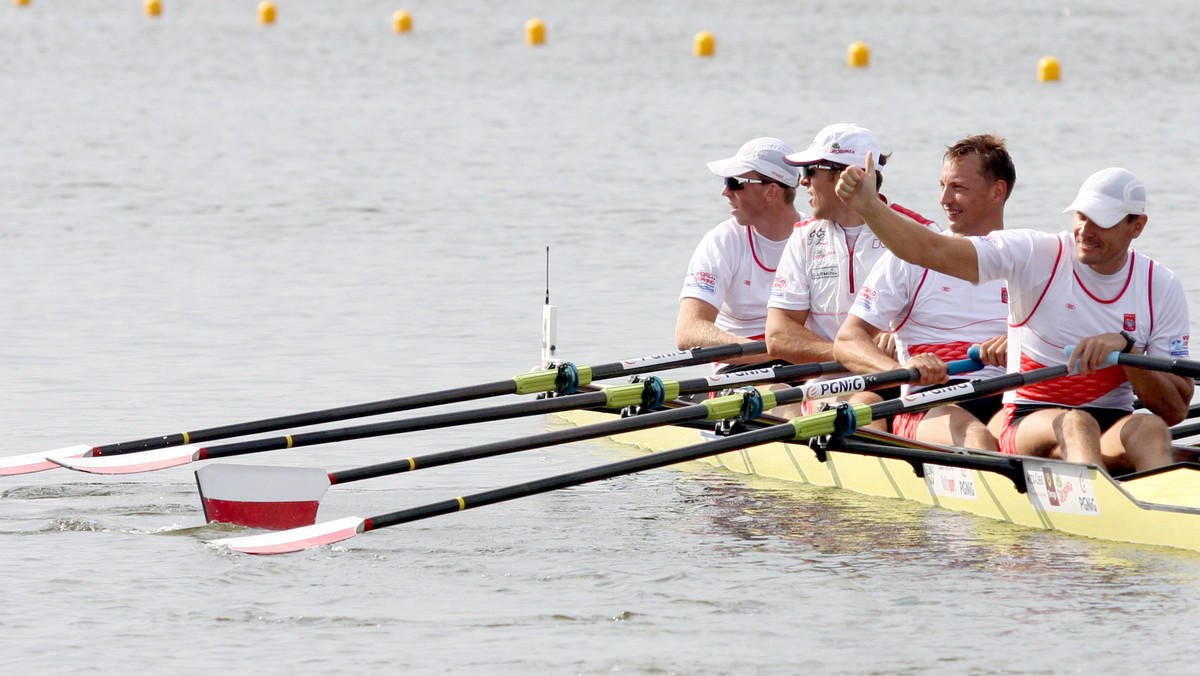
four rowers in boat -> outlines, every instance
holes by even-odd
[[[812,181],[829,164],[839,200],[862,217],[883,246],[893,250],[869,274],[835,325],[836,336],[812,343],[819,327],[846,300],[835,293],[831,305],[818,307],[821,286],[850,284],[864,276],[853,247],[843,251],[827,242],[819,258],[782,259],[769,314],[784,311],[790,331],[768,318],[767,339],[770,356],[795,361],[827,360],[834,354],[819,351],[830,342],[838,360],[857,372],[874,372],[899,366],[879,338],[895,330],[899,357],[922,373],[917,387],[946,382],[944,359],[957,359],[968,344],[982,343],[984,361],[994,369],[1006,361],[1005,318],[1014,349],[1006,358],[1011,371],[1067,362],[1063,347],[1078,344],[1068,364],[1079,374],[1004,395],[1004,410],[991,417],[990,434],[982,426],[999,402],[986,400],[968,408],[948,407],[896,420],[896,433],[927,441],[1104,464],[1114,470],[1147,470],[1172,460],[1168,426],[1185,418],[1194,387],[1190,378],[1102,364],[1114,349],[1174,358],[1187,357],[1188,315],[1181,284],[1172,272],[1128,247],[1145,227],[1145,187],[1124,169],[1109,169],[1090,176],[1066,211],[1075,213],[1073,230],[1058,234],[1003,230],[1003,207],[1016,178],[1002,140],[987,135],[970,137],[951,146],[944,157],[941,201],[950,228],[948,233],[935,233],[879,198],[874,146],[867,162],[835,162],[807,157],[823,140],[820,134],[811,149],[787,159],[801,167],[815,213],[820,200]],[[1135,393],[1155,416],[1131,414]],[[800,250],[802,226],[787,246]],[[823,151],[845,150],[840,143],[824,143]],[[796,310],[807,310],[798,330]],[[806,286],[807,297],[796,294],[797,284]]]

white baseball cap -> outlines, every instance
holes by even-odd
[[[789,164],[804,165],[827,161],[845,165],[856,165],[865,169],[866,165],[866,156],[869,151],[875,159],[876,167],[880,165],[880,148],[876,139],[872,132],[853,123],[840,123],[827,126],[818,133],[807,150],[788,155],[785,159]]]
[[[733,157],[708,163],[707,167],[716,175],[727,178],[754,171],[790,187],[797,187],[799,183],[799,170],[785,161],[785,157],[793,149],[780,139],[772,137],[762,137],[746,142]]]
[[[1128,215],[1133,214],[1140,215],[1145,213],[1146,189],[1142,181],[1126,169],[1113,167],[1094,173],[1085,180],[1073,202],[1063,212],[1080,212],[1102,228],[1111,228]]]

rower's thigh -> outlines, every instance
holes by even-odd
[[[1110,468],[1119,469],[1135,469],[1139,462],[1139,456],[1169,455],[1170,439],[1170,431],[1165,422],[1158,416],[1146,414],[1131,414],[1120,419],[1101,435],[1101,452]]]
[[[1067,412],[1063,409],[1043,409],[1034,412],[1023,418],[1018,424],[1014,440],[1018,454],[1045,457],[1057,458],[1061,457],[1061,450],[1059,446],[1059,433],[1063,419]]]
[[[916,440],[944,445],[962,446],[968,430],[972,425],[983,425],[973,414],[958,406],[950,405],[936,408],[927,412],[916,428]]]

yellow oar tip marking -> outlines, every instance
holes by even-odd
[[[184,444],[190,444],[190,437],[189,433],[185,432],[181,434],[183,441]]]
[[[458,506],[459,511],[463,511],[467,508],[465,500],[461,496],[454,499],[456,499]]]
[[[412,471],[416,469],[417,465],[415,458],[409,458],[407,459],[409,466],[409,471]]]
[[[292,448],[293,446],[293,437],[290,435],[285,435],[284,437],[286,441],[286,448]]]

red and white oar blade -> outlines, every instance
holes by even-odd
[[[362,532],[366,519],[352,516],[300,528],[260,535],[218,539],[210,541],[212,545],[226,547],[242,553],[264,555],[296,552],[349,539]]]
[[[154,450],[104,456],[96,456],[62,459],[50,458],[54,463],[73,470],[96,474],[127,474],[153,471],[191,463],[195,459],[194,454],[199,450],[196,446],[186,445]]]
[[[93,449],[89,445],[76,445],[45,452],[31,453],[0,458],[0,476],[20,475],[58,468],[60,465],[50,460],[53,458],[58,459],[77,458],[82,457]]]
[[[314,524],[320,500],[331,483],[327,471],[311,468],[226,464],[210,464],[196,471],[196,479],[206,519],[210,522],[227,523],[271,530],[284,530]]]

